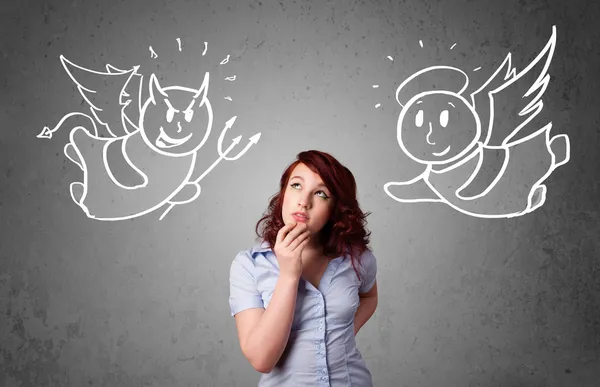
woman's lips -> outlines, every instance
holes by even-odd
[[[294,214],[293,215],[294,219],[298,222],[307,222],[308,218]]]

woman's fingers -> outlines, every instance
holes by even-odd
[[[310,233],[293,251],[301,254],[305,247],[306,247],[310,240]]]
[[[310,235],[310,233],[308,229],[306,229],[292,241],[288,247],[289,251],[294,251],[298,248],[300,244],[308,239]]]
[[[278,231],[276,239],[276,244],[281,244],[291,229],[292,230],[296,225],[296,223],[292,223],[285,225]]]
[[[307,230],[307,226],[303,223],[298,223],[294,229],[290,231],[284,239],[282,245],[285,247],[289,247],[292,242],[302,233],[306,230]]]

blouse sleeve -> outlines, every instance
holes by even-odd
[[[373,286],[376,280],[377,269],[377,265],[376,258],[370,250],[366,250],[362,256],[360,263],[362,268],[362,272],[361,285],[359,289],[359,293],[367,293]]]
[[[230,311],[232,316],[244,310],[252,308],[263,308],[264,306],[261,296],[257,288],[254,272],[254,268],[252,258],[244,251],[240,251],[234,259],[230,267],[230,294],[229,299]]]

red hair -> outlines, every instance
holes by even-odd
[[[271,248],[275,246],[277,233],[284,225],[282,216],[283,196],[292,172],[298,164],[303,163],[313,172],[319,175],[331,193],[334,204],[332,215],[319,234],[319,241],[326,256],[342,256],[349,252],[352,265],[359,279],[361,278],[356,268],[355,263],[363,252],[368,249],[370,232],[366,230],[366,217],[372,213],[363,213],[359,206],[357,198],[357,188],[355,179],[350,170],[328,153],[315,150],[309,150],[298,153],[296,160],[287,167],[280,180],[280,191],[270,198],[268,208],[256,225],[256,234],[269,244]],[[264,222],[264,226],[259,230],[260,225]]]

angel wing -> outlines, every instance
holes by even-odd
[[[534,121],[543,109],[543,103],[541,99],[548,85],[550,78],[548,71],[556,45],[556,26],[553,26],[551,36],[545,47],[529,65],[518,73],[511,63],[511,53],[509,53],[503,62],[493,74],[481,87],[471,94],[471,101],[481,121],[481,140],[484,146],[502,146],[522,140],[526,137],[539,129],[539,119]],[[535,81],[531,85],[531,77],[527,74],[537,74]],[[552,126],[549,121],[544,126]]]
[[[134,131],[138,130],[138,126],[133,123],[139,121],[142,76],[137,73],[139,65],[127,70],[122,70],[110,65],[106,65],[106,72],[94,71],[75,64],[61,55],[60,58],[65,71],[77,86],[78,91],[89,106],[90,111],[97,124],[98,131],[97,136],[102,137],[117,138],[122,137]]]

